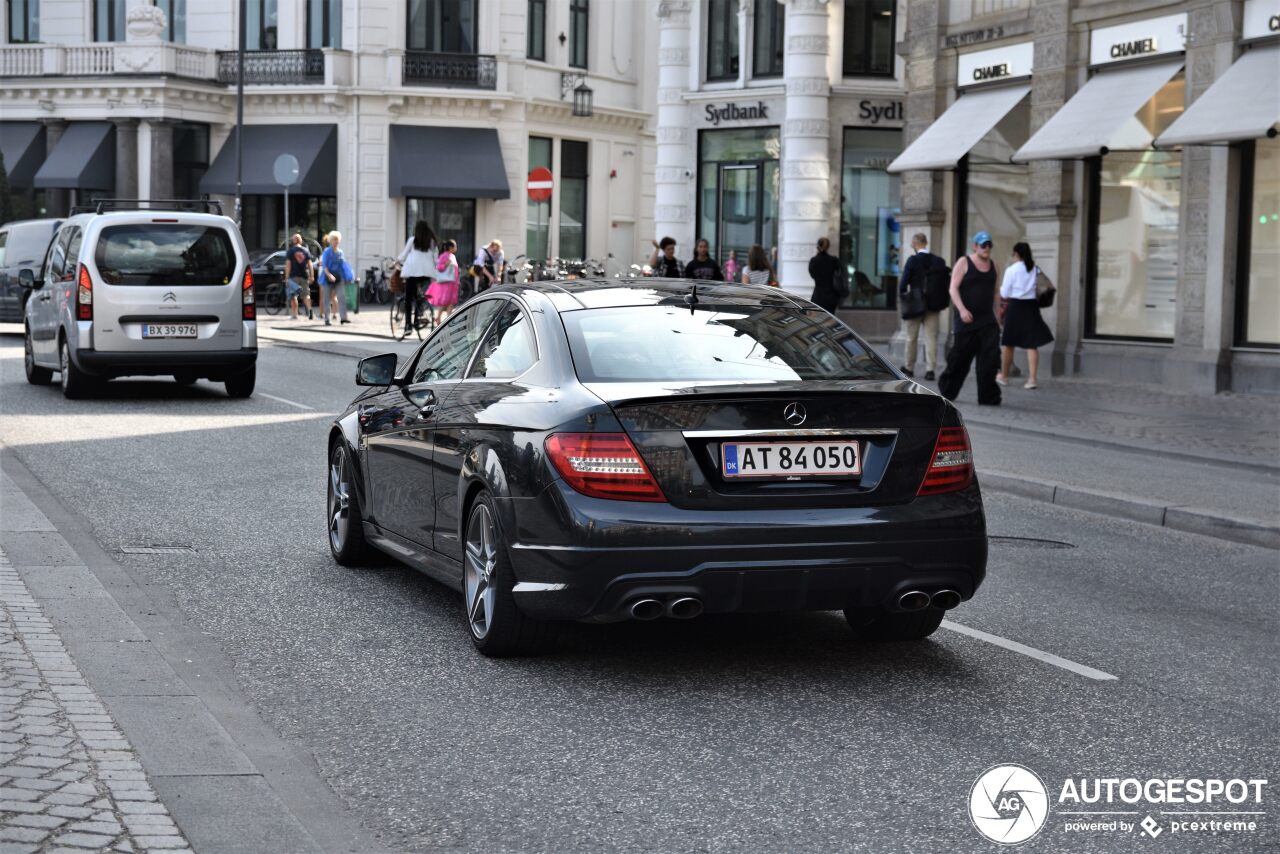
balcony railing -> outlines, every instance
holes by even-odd
[[[403,60],[403,83],[407,85],[437,86],[494,90],[497,84],[497,64],[496,57],[489,55],[437,53],[418,51],[406,51]]]
[[[298,50],[264,50],[246,51],[245,56],[244,80],[246,84],[292,84],[325,83],[325,59],[323,51],[319,49]],[[217,81],[226,84],[235,84],[237,79],[237,51],[218,51]]]
[[[208,81],[214,74],[214,54],[211,50],[167,43],[160,45],[121,43],[56,44],[0,46],[0,78],[77,76],[84,77],[154,74],[179,76]]]

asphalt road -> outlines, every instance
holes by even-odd
[[[0,438],[138,580],[169,592],[184,618],[223,647],[245,692],[264,719],[313,755],[327,781],[363,824],[396,850],[993,851],[967,818],[968,794],[980,772],[1000,762],[1025,764],[1047,782],[1052,801],[1066,777],[1231,777],[1280,779],[1280,671],[1275,634],[1280,585],[1275,552],[988,493],[992,552],[987,583],[976,599],[951,613],[955,622],[1115,676],[1102,681],[947,628],[920,645],[871,645],[852,642],[842,617],[825,613],[571,627],[555,656],[517,661],[487,661],[470,649],[458,596],[390,561],[369,571],[340,569],[329,557],[324,528],[325,436],[329,420],[353,395],[351,358],[274,347],[262,349],[256,397],[234,402],[209,382],[185,389],[161,380],[115,381],[102,399],[70,403],[54,388],[32,388],[22,379],[20,338],[0,338]],[[1280,807],[1264,800],[1257,833],[1166,835],[1159,844],[1170,851],[1257,850],[1280,844]],[[1151,843],[1136,833],[1067,832],[1057,806],[1045,829],[1023,851],[1127,851]],[[133,544],[190,545],[191,555],[136,556],[118,553]]]

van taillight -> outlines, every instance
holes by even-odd
[[[545,445],[549,458],[560,475],[574,490],[588,496],[607,499],[658,502],[666,501],[665,496],[627,435],[623,433],[556,433],[547,438]]]
[[[92,280],[89,272],[85,264],[80,264],[78,274],[77,303],[77,320],[93,320],[92,289]]]
[[[253,277],[252,272],[250,267],[246,265],[244,273],[242,286],[243,320],[254,320],[256,316],[255,309],[255,298]]]
[[[969,486],[973,479],[972,451],[965,427],[941,427],[929,467],[918,491],[919,496],[942,494],[961,490]]]

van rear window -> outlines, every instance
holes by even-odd
[[[95,257],[96,267],[104,280],[109,284],[171,286],[222,285],[230,283],[236,271],[236,256],[232,239],[224,228],[204,225],[143,223],[105,227],[99,235]]]

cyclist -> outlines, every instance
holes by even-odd
[[[408,240],[398,260],[402,263],[401,275],[404,286],[405,312],[405,329],[414,329],[418,321],[417,312],[421,290],[428,281],[435,279],[438,254],[436,235],[426,221],[418,220],[415,225],[413,234]]]
[[[501,241],[495,238],[489,242],[487,246],[482,248],[474,259],[472,268],[475,279],[477,293],[504,282],[505,262]]]

